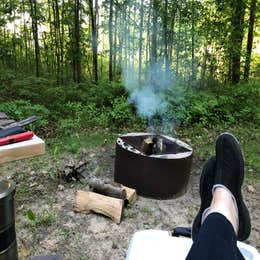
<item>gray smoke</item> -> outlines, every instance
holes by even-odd
[[[168,72],[166,72],[161,62],[157,62],[148,66],[145,70],[142,80],[139,82],[137,70],[133,67],[128,66],[123,69],[124,83],[129,95],[129,103],[133,104],[136,108],[138,114],[143,118],[148,119],[148,125],[149,131],[158,132],[168,134],[173,132],[173,122],[171,122],[167,116],[168,107],[167,95],[167,91],[169,91],[173,84],[171,74]]]

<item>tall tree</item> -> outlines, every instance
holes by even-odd
[[[250,9],[249,26],[248,30],[247,43],[246,58],[245,63],[244,74],[244,78],[247,82],[248,81],[250,69],[251,54],[252,52],[253,38],[254,26],[255,20],[256,6],[257,0],[251,0]]]
[[[191,66],[192,74],[191,79],[194,80],[196,79],[195,70],[195,52],[194,54],[195,50],[195,9],[194,0],[192,0],[192,9],[191,7],[192,13],[191,15],[192,17],[191,35],[192,40],[191,45],[192,59],[191,63],[192,62]]]
[[[76,83],[80,83],[81,79],[81,60],[80,41],[80,0],[74,0],[74,25],[73,50],[73,78]]]
[[[89,0],[90,17],[91,21],[92,35],[92,43],[93,61],[93,73],[94,81],[97,82],[98,82],[98,49],[97,32],[97,17],[98,3],[96,0],[95,4],[95,8],[94,10],[93,4],[93,0]]]
[[[153,0],[153,9],[152,28],[152,42],[151,59],[152,63],[155,63],[157,60],[157,42],[158,24],[158,0]]]
[[[112,81],[113,79],[113,8],[114,2],[115,1],[111,0],[108,2],[110,3],[109,10],[109,80]]]
[[[168,46],[168,0],[165,0],[164,5],[163,23],[163,31],[164,49],[164,54],[165,68],[167,74],[169,71],[169,63]]]
[[[230,79],[232,84],[237,84],[240,80],[240,64],[241,54],[243,35],[244,22],[245,8],[245,4],[244,0],[233,0],[231,4],[232,11],[231,22],[231,26],[230,43],[229,41],[230,47],[231,69]]]
[[[54,32],[55,46],[56,64],[57,83],[58,85],[60,84],[61,76],[61,44],[62,44],[61,40],[60,21],[59,9],[58,2],[57,0],[52,0],[52,5],[54,20]]]
[[[142,67],[142,56],[143,40],[143,26],[144,10],[144,0],[141,0],[140,11],[140,18],[139,35],[139,62],[138,71],[139,83],[141,79]]]
[[[38,36],[38,27],[37,4],[36,0],[30,0],[30,12],[32,23],[32,29],[34,41],[35,57],[35,67],[36,77],[39,77],[40,75],[40,48]]]

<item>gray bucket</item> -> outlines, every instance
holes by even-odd
[[[14,201],[15,187],[14,183],[10,181],[5,180],[0,182],[0,260],[17,260],[18,258],[15,227],[15,222]]]

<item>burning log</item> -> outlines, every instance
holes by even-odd
[[[145,138],[142,142],[141,148],[141,152],[142,152],[147,155],[158,154],[163,154],[166,148],[164,144],[163,143],[163,139],[155,136],[156,137],[151,137]]]
[[[77,190],[76,197],[76,202],[74,207],[74,211],[76,212],[80,212],[88,214],[88,213],[93,212],[97,213],[102,214],[112,219],[115,223],[119,224],[121,222],[121,218],[124,204],[124,200],[107,196],[92,192],[78,191]]]

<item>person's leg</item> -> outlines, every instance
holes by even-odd
[[[217,212],[209,214],[206,218],[190,250],[186,260],[240,260],[244,259],[237,247],[237,237],[234,231],[232,224],[227,220],[225,216]]]
[[[201,227],[202,217],[203,213],[206,209],[210,207],[212,200],[212,191],[214,183],[215,175],[215,168],[216,160],[214,156],[213,156],[204,164],[203,169],[200,178],[200,186],[199,190],[201,202],[200,208],[192,224],[192,239],[195,240],[198,233]]]
[[[228,192],[225,188],[219,187],[217,187],[214,191],[214,195],[211,204],[210,208],[207,213],[206,215],[208,215],[211,213],[219,213],[223,215],[232,225],[235,233],[237,234],[238,230],[238,212],[237,208],[236,203],[233,199],[233,198],[229,191]]]
[[[237,208],[236,203],[230,193],[226,188],[222,187],[218,187],[214,189],[212,201],[210,207],[204,211],[205,213],[202,217],[202,225],[198,234],[187,257],[188,260],[193,259],[209,259],[213,260],[218,259],[228,259],[233,260],[240,259],[244,259],[237,247],[238,216],[238,212]]]
[[[201,220],[201,226],[197,225],[199,228],[197,235],[193,237],[194,243],[186,259],[230,259],[244,259],[237,247],[237,239],[244,240],[250,235],[250,217],[247,209],[244,203],[241,191],[244,175],[244,163],[242,153],[239,145],[235,137],[227,133],[224,133],[218,137],[216,144],[216,163],[214,172],[215,178],[213,184],[211,180],[212,173],[205,174],[209,179],[203,183],[209,183],[213,188],[213,194],[212,201],[209,208],[205,209],[203,213],[199,215]],[[206,192],[206,196],[209,197],[209,191],[206,187],[202,187]],[[202,202],[206,200],[201,197]]]

